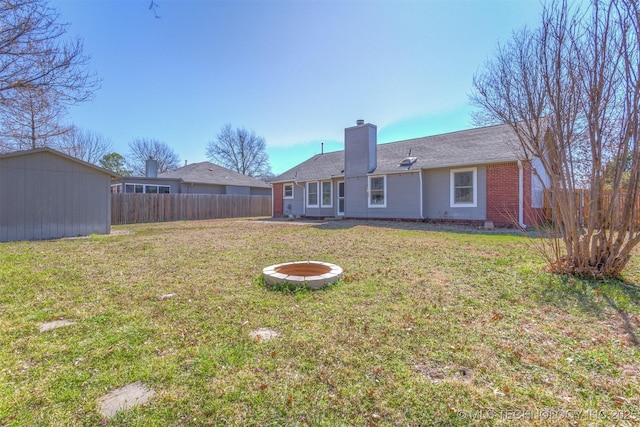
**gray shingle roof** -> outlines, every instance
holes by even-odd
[[[485,127],[377,145],[377,167],[373,173],[380,174],[407,172],[407,167],[399,167],[401,161],[411,153],[411,157],[417,157],[416,162],[411,166],[411,170],[450,167],[456,167],[513,161],[521,158],[518,141],[515,134],[507,124]],[[303,181],[317,179],[326,179],[333,176],[342,176],[344,172],[344,150],[317,155],[274,178],[271,182],[279,182],[295,180]]]
[[[184,166],[174,170],[158,174],[158,178],[180,178],[187,183],[195,183],[221,185],[242,186],[260,188],[269,188],[270,186],[264,182],[209,162],[205,162],[195,163]]]

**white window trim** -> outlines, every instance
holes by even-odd
[[[320,181],[319,188],[320,192],[319,193],[319,201],[321,205],[321,207],[326,208],[332,208],[333,206],[333,185],[331,181]],[[330,195],[330,200],[329,204],[324,204],[323,184],[325,183],[329,183]]]
[[[283,199],[294,199],[294,187],[295,187],[293,183],[286,183],[284,184],[283,185]],[[288,187],[286,186],[291,186],[291,196],[286,196],[285,193],[286,195],[285,187]]]
[[[388,197],[387,192],[387,175],[376,175],[374,176],[368,176],[368,195],[367,200],[369,208],[387,208],[387,201]],[[371,182],[371,178],[383,178],[384,187],[383,188],[384,204],[372,204],[371,202],[372,198],[371,187],[372,189]]]
[[[336,198],[337,206],[337,211],[336,209],[337,215],[339,215],[344,216],[345,214],[344,209],[346,205],[343,203],[343,211],[340,211],[340,197],[341,199],[339,188],[340,184],[343,184],[343,197],[342,195],[343,202],[347,201],[346,200],[345,194],[346,190],[344,186],[344,180],[343,180],[336,182],[336,186],[337,200]]]
[[[306,193],[307,193],[305,197],[306,199],[305,201],[306,207],[311,208],[316,208],[320,207],[320,203],[321,195],[319,185],[319,181],[315,181],[311,182],[307,182],[306,185]],[[312,205],[313,204],[309,204],[309,189],[311,185],[315,185],[316,187],[317,203]]]
[[[450,208],[463,207],[477,207],[477,190],[478,186],[477,179],[477,166],[472,168],[454,169],[450,170]],[[470,203],[455,203],[455,174],[462,172],[473,172],[473,201]]]

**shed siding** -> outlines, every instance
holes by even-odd
[[[92,169],[84,165],[48,152],[40,152],[31,154],[0,159],[0,237],[0,241],[44,239],[84,235],[96,233],[105,234],[110,232],[110,175]]]
[[[447,168],[426,170],[423,171],[423,191],[424,215],[426,219],[451,220],[485,220],[487,213],[487,187],[486,183],[487,179],[487,170],[486,166],[477,166],[477,207],[451,207],[450,200],[450,194],[451,188],[450,177],[451,169]]]

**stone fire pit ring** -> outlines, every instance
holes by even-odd
[[[343,269],[335,264],[315,261],[302,261],[279,264],[270,266],[263,269],[263,276],[266,283],[272,285],[283,283],[296,284],[304,285],[311,289],[320,289],[340,279],[343,274]]]

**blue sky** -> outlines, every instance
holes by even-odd
[[[378,143],[443,133],[472,127],[468,100],[473,76],[495,49],[498,40],[507,40],[515,28],[538,25],[542,7],[539,0],[428,0],[420,1],[350,0],[157,0],[159,20],[148,10],[149,0],[50,0],[50,4],[58,10],[61,21],[71,23],[69,34],[83,38],[85,52],[91,56],[91,66],[103,80],[94,100],[70,109],[70,121],[79,127],[101,133],[113,142],[114,150],[126,156],[130,140],[141,137],[163,140],[189,163],[207,160],[204,148],[225,123],[245,127],[264,137],[274,173],[279,174],[320,151],[320,143],[325,142],[325,151],[343,150],[343,131],[360,119],[378,125]]]

